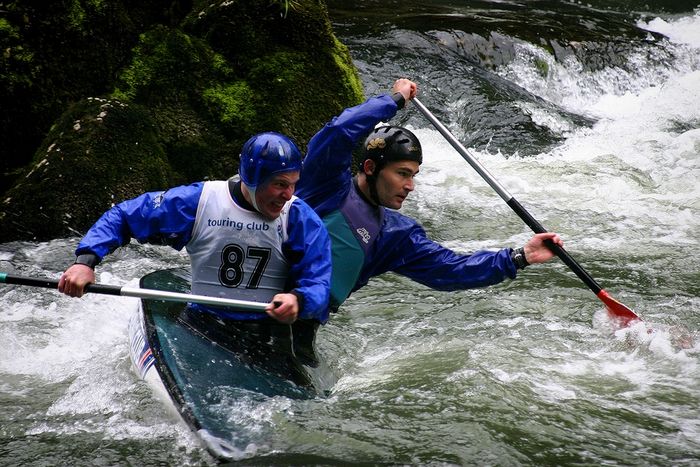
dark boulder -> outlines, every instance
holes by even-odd
[[[20,238],[29,240],[78,235],[92,225],[96,219],[95,213],[101,213],[120,201],[137,193],[154,190],[167,185],[172,178],[168,163],[153,124],[145,111],[137,105],[127,104],[114,100],[88,98],[70,107],[54,125],[32,162],[29,169],[13,187],[4,194],[0,207],[0,238]]]
[[[348,51],[334,36],[323,0],[247,0],[204,2],[169,1],[147,2],[116,1],[112,2],[73,1],[52,3],[50,15],[29,0],[17,0],[0,19],[0,44],[5,52],[0,81],[5,86],[0,96],[0,104],[7,104],[0,144],[5,155],[0,178],[0,242],[19,240],[44,240],[83,233],[110,205],[151,190],[208,179],[226,179],[237,172],[239,150],[245,140],[259,131],[278,131],[293,137],[303,151],[310,137],[332,116],[364,99],[361,83]],[[46,44],[51,53],[38,50]],[[95,117],[106,110],[106,117]]]

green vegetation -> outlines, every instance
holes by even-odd
[[[304,82],[307,77],[306,73],[307,67],[305,53],[284,50],[269,54],[252,62],[249,77],[250,81],[272,93],[272,99],[277,100],[284,99],[289,93],[289,89],[296,90],[303,86]]]
[[[206,43],[179,30],[158,25],[152,30],[139,36],[139,44],[133,51],[131,64],[122,71],[116,88],[113,93],[114,97],[131,101],[146,102],[153,102],[173,100],[179,97],[195,94],[198,90],[208,85],[216,73],[230,74],[230,67],[222,57],[215,55]]]
[[[362,83],[356,69],[352,64],[352,60],[349,52],[346,46],[343,44],[334,36],[333,38],[335,47],[332,50],[332,54],[334,62],[337,67],[347,79],[347,91],[350,96],[358,102],[362,101],[364,98],[364,92]]]
[[[7,37],[14,39],[19,39],[18,28],[12,26],[9,21],[5,18],[0,18],[0,34]]]
[[[20,83],[27,85],[30,84],[30,77],[26,72],[26,68],[32,61],[35,55],[30,51],[26,50],[21,43],[20,31],[18,27],[13,25],[5,18],[0,18],[0,44],[4,45],[0,62],[4,66],[0,66],[0,83],[10,86]]]
[[[256,113],[252,103],[254,100],[254,94],[245,81],[239,81],[229,84],[218,84],[213,87],[204,90],[202,96],[205,102],[209,107],[212,113],[223,123],[232,126],[244,128],[246,133],[250,133],[249,127],[251,122],[255,119]]]
[[[5,239],[46,239],[81,233],[111,204],[147,191],[200,180],[228,178],[237,171],[240,146],[254,133],[276,130],[295,139],[303,151],[308,140],[330,117],[364,99],[361,83],[346,47],[335,38],[323,0],[269,0],[133,2],[94,0],[66,0],[35,9],[29,0],[17,0],[5,5],[7,12],[0,20],[0,128],[0,145],[8,156],[0,159],[0,193],[9,201],[0,205],[0,236]],[[31,212],[43,212],[48,216],[30,216]]]
[[[279,5],[283,11],[283,17],[285,17],[286,18],[290,8],[295,9],[296,9],[300,6],[299,2],[298,2],[294,0],[272,0],[272,3],[275,4]]]
[[[546,78],[549,72],[549,67],[548,63],[544,60],[539,58],[535,58],[534,60],[534,64],[536,69],[540,75],[544,78]]]

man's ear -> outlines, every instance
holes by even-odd
[[[363,163],[363,170],[366,175],[372,175],[376,168],[376,162],[370,159],[366,159]]]

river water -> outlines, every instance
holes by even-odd
[[[642,316],[643,323],[618,331],[609,324],[600,301],[558,260],[526,269],[516,280],[486,289],[449,293],[436,292],[394,274],[378,278],[353,296],[319,333],[317,345],[337,380],[327,397],[308,400],[242,398],[227,405],[231,420],[250,434],[246,465],[700,465],[700,46],[700,14],[697,2],[569,1],[429,2],[380,2],[361,0],[350,10],[338,1],[328,5],[339,37],[349,46],[369,95],[387,90],[396,77],[407,76],[418,82],[421,99],[494,175],[545,227],[561,234],[569,251],[610,294]],[[100,296],[69,299],[49,290],[4,286],[0,287],[0,465],[207,465],[213,461],[192,436],[136,376],[128,356],[127,322],[136,309],[136,299]],[[395,120],[412,128],[422,141],[425,159],[415,191],[402,210],[420,221],[433,238],[458,251],[522,245],[531,235],[521,221],[411,105]],[[70,261],[77,237],[47,242],[0,243],[0,270],[57,278]],[[132,244],[116,252],[98,268],[101,283],[136,285],[136,279],[152,270],[188,264],[185,255],[165,248]]]

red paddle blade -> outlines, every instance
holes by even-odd
[[[634,321],[641,320],[632,310],[623,304],[611,297],[605,290],[602,290],[596,295],[605,305],[610,316],[620,322],[623,326],[627,326],[634,322]]]

